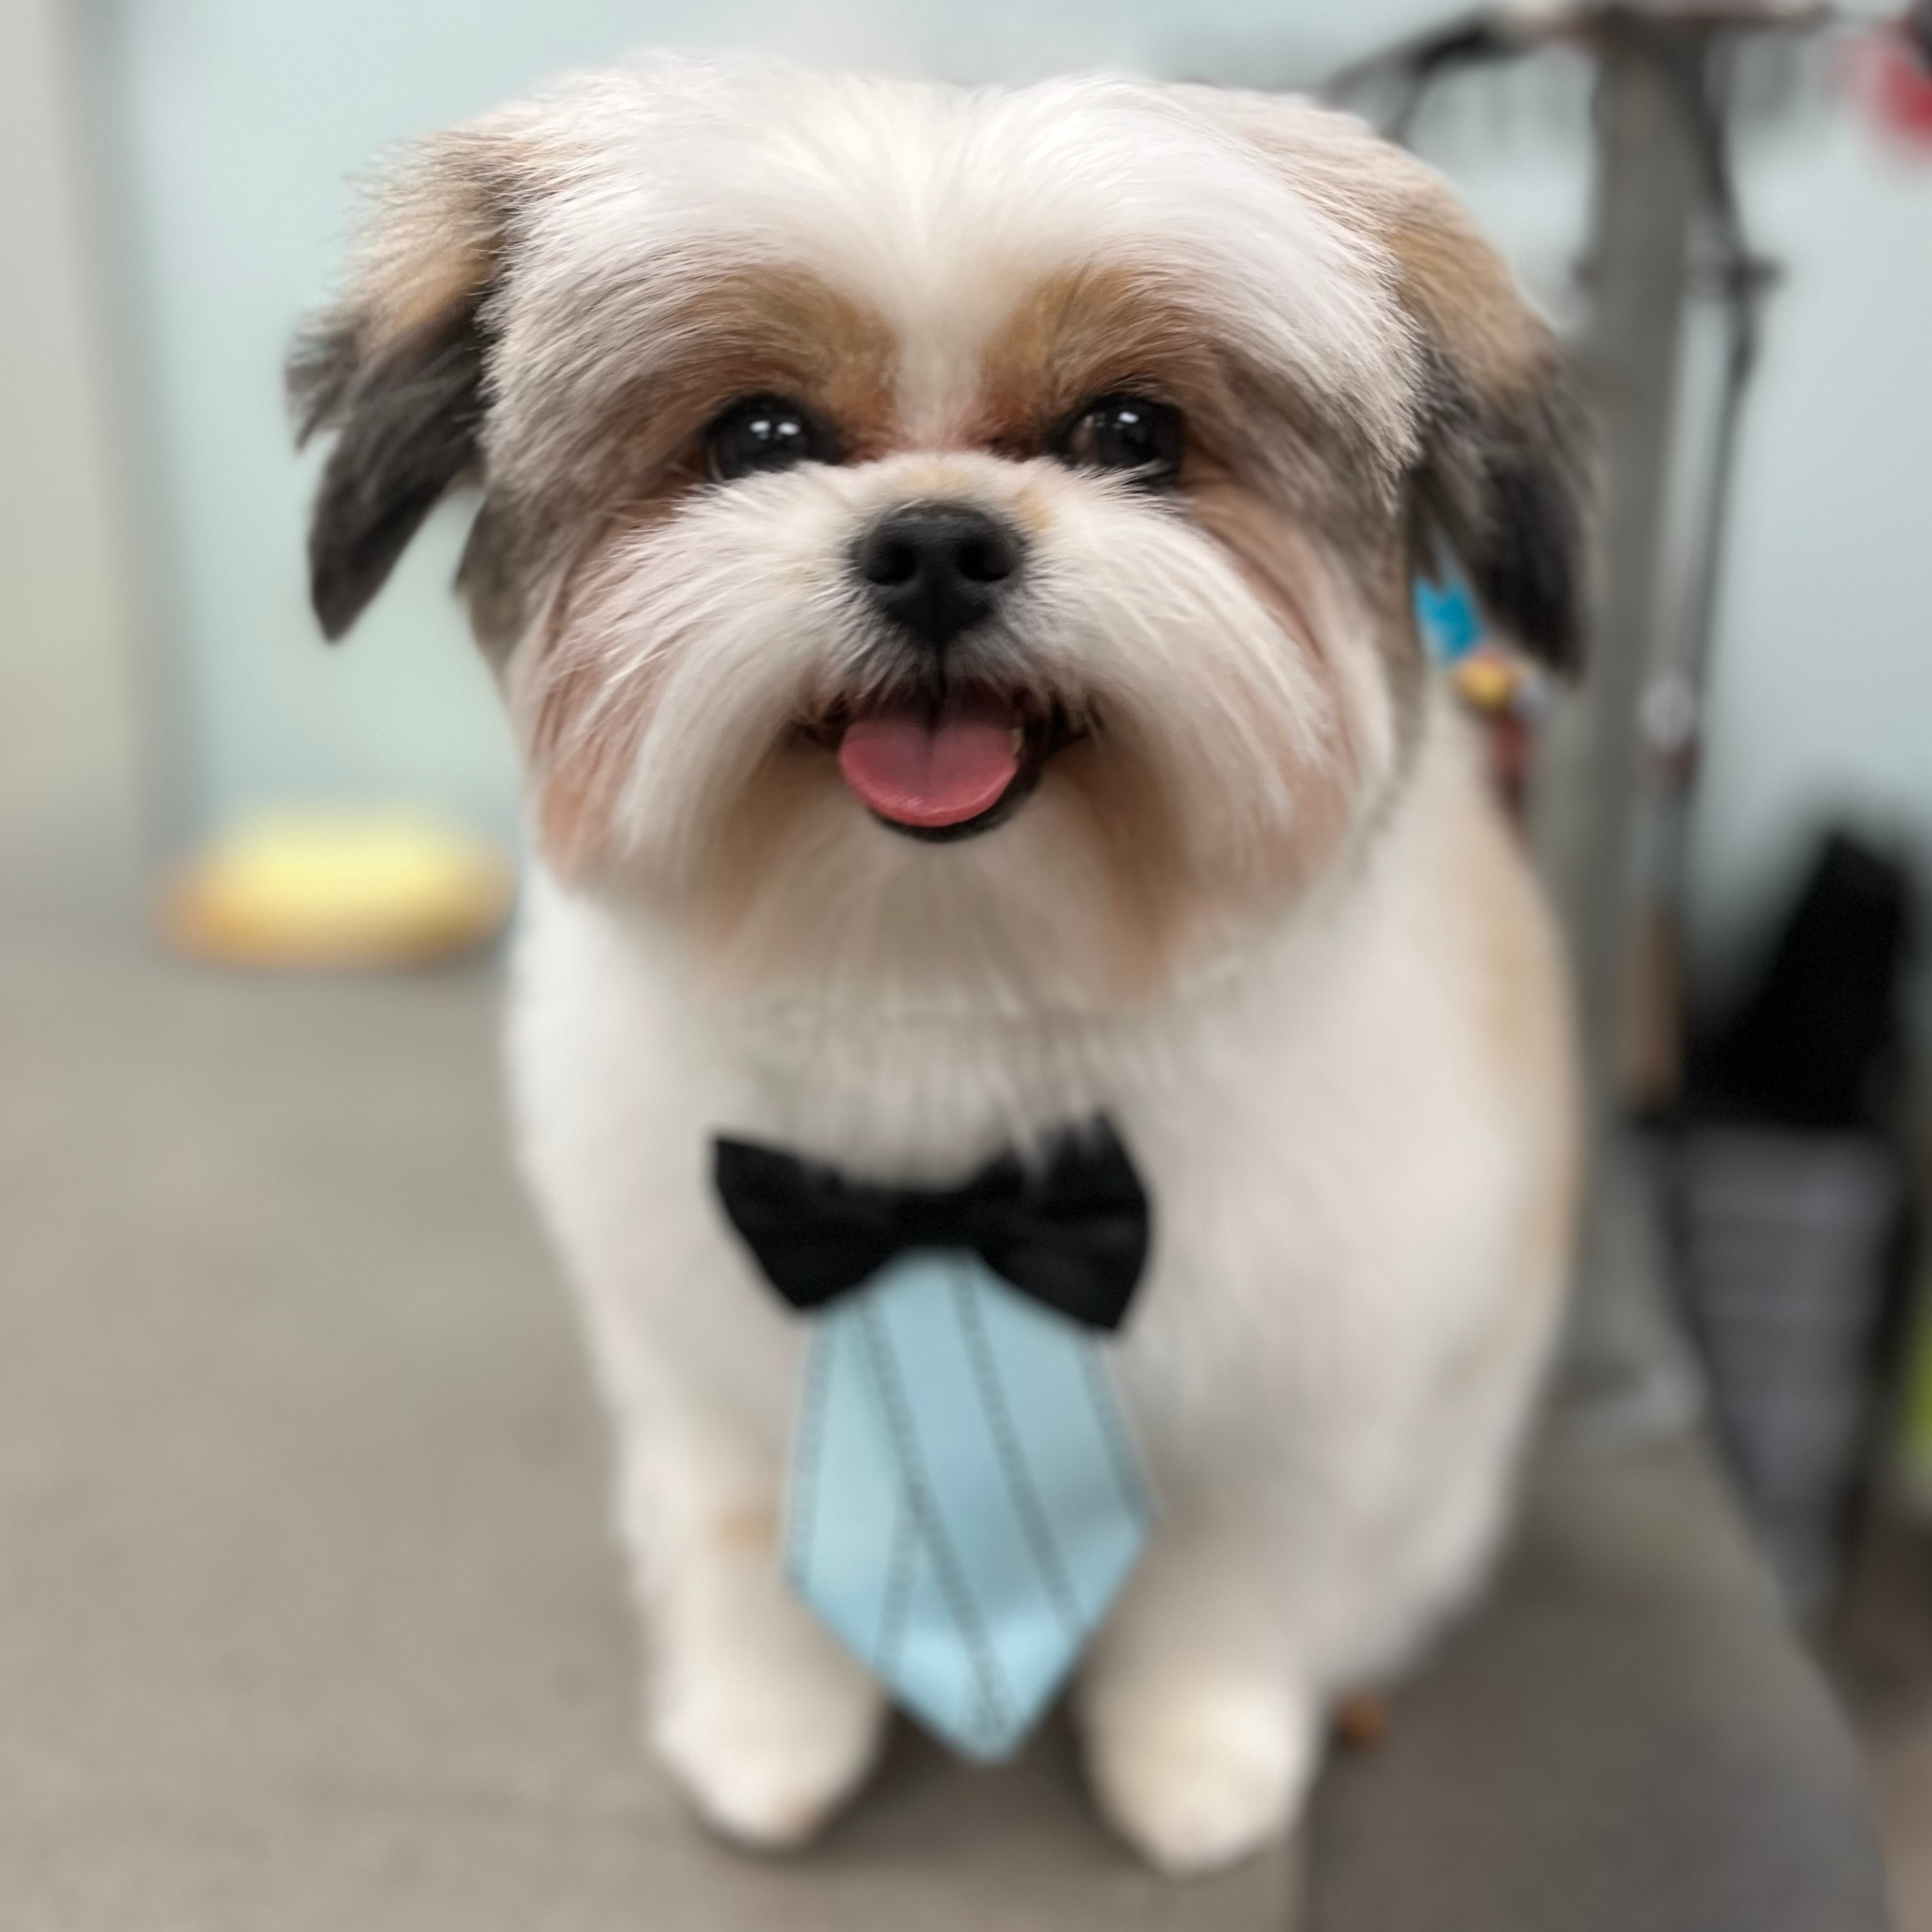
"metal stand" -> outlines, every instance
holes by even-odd
[[[1535,855],[1569,939],[1574,965],[1593,1152],[1564,1378],[1562,1422],[1594,1440],[1637,1438],[1683,1425],[1698,1406],[1696,1374],[1664,1309],[1657,1244],[1643,1175],[1624,1139],[1622,1069],[1638,910],[1636,854],[1648,801],[1641,710],[1661,627],[1664,520],[1672,458],[1693,230],[1700,202],[1702,165],[1679,90],[1700,83],[1708,41],[1701,28],[1617,12],[1600,22],[1593,235],[1587,268],[1593,300],[1578,359],[1601,428],[1601,562],[1589,683],[1558,712],[1535,787]]]
[[[1652,927],[1674,922],[1680,895],[1688,785],[1739,407],[1753,358],[1755,298],[1766,272],[1745,247],[1730,180],[1719,64],[1738,38],[1763,31],[1814,31],[1841,16],[1808,0],[1602,0],[1556,10],[1490,8],[1456,20],[1354,65],[1330,90],[1347,98],[1382,92],[1384,130],[1402,138],[1431,86],[1446,74],[1562,43],[1586,50],[1596,64],[1594,196],[1587,274],[1591,311],[1577,356],[1600,429],[1601,521],[1592,663],[1586,686],[1561,706],[1540,748],[1532,791],[1532,845],[1569,941],[1575,968],[1592,1148],[1558,1426],[1594,1440],[1630,1442],[1682,1426],[1700,1406],[1700,1378],[1664,1305],[1658,1232],[1640,1154],[1628,1132],[1632,992],[1640,944]],[[1687,314],[1713,266],[1731,319],[1730,352],[1699,497],[1686,508],[1691,594],[1675,625],[1665,613],[1664,585]],[[1643,712],[1658,693],[1671,699],[1672,742],[1652,742]]]

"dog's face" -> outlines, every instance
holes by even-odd
[[[1091,1006],[1142,995],[1274,920],[1348,853],[1400,783],[1426,674],[1409,614],[1412,578],[1436,541],[1454,545],[1495,618],[1555,660],[1575,650],[1578,525],[1573,428],[1552,343],[1433,176],[1340,117],[1254,97],[1090,80],[986,94],[759,68],[668,62],[580,81],[433,144],[382,202],[349,298],[310,334],[293,372],[304,432],[336,428],[311,546],[316,606],[331,636],[352,623],[436,498],[465,482],[483,493],[461,581],[512,706],[548,859],[590,888],[645,896],[684,926],[713,969],[764,986]]]

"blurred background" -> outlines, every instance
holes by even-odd
[[[1520,39],[1440,34],[1443,10],[1410,0],[993,0],[768,7],[652,0],[0,0],[0,1678],[41,1686],[35,1723],[0,1726],[0,1840],[48,1904],[32,1924],[155,1924],[100,1877],[100,1844],[160,1828],[126,1743],[239,1794],[264,1763],[300,1763],[311,1727],[347,1723],[376,1760],[412,1725],[478,1766],[532,1713],[476,1708],[470,1684],[525,1664],[603,1753],[622,1724],[592,1689],[616,1618],[593,1559],[597,1453],[569,1337],[536,1240],[508,1211],[489,1046],[500,872],[518,839],[513,770],[494,692],[448,596],[467,506],[446,506],[346,648],[323,647],[306,603],[302,527],[316,464],[292,452],[280,370],[297,319],[332,292],[352,217],[352,182],[398,142],[486,109],[548,75],[647,44],[752,45],[970,82],[1099,65],[1273,88],[1328,83],[1454,177],[1596,378],[1618,501],[1647,502],[1630,613],[1612,615],[1616,670],[1580,700],[1462,668],[1508,763],[1530,770],[1532,832],[1599,987],[1600,1103],[1630,1211],[1600,1208],[1587,1275],[1616,1272],[1607,1221],[1636,1216],[1666,1339],[1585,1318],[1576,1361],[1643,1352],[1592,1428],[1696,1427],[1715,1442],[1794,1628],[1834,1675],[1866,1750],[1901,1925],[1932,1928],[1932,1354],[1919,1343],[1913,1225],[1924,1216],[1930,969],[1912,944],[1932,844],[1932,626],[1924,584],[1932,417],[1932,90],[1901,28],[1792,10],[1696,41],[1667,134],[1691,158],[1624,185],[1638,206],[1683,201],[1682,226],[1618,255],[1604,175],[1606,46],[1537,14]],[[425,974],[352,978],[261,970],[277,946],[223,910],[237,879],[394,918],[426,879],[446,907],[387,956],[478,952]],[[449,1440],[461,1440],[546,1526],[458,1575],[398,1544],[345,1580],[340,1548],[373,1537],[368,1498],[404,1494],[424,1520],[487,1519],[491,1497],[451,1486]],[[313,1682],[274,1737],[211,1720],[206,1681]],[[380,1655],[425,1704],[351,1720],[324,1696],[343,1660]],[[167,1910],[213,1926],[219,1864],[188,1858]],[[1607,293],[1649,273],[1648,334],[1606,339]],[[1591,908],[1591,862],[1610,850],[1628,868],[1612,910]],[[383,1622],[404,1587],[443,1606],[412,1638]],[[74,1796],[122,1792],[119,1827]],[[1655,433],[1618,440],[1619,398]],[[532,1574],[578,1579],[562,1604]]]

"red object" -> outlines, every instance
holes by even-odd
[[[1851,76],[1855,89],[1883,132],[1915,152],[1932,154],[1932,63],[1928,61],[1924,44],[1908,25],[1900,24],[1880,29],[1855,44],[1851,53]]]

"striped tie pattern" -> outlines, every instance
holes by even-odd
[[[922,1724],[965,1757],[992,1762],[1016,1753],[1061,1685],[1134,1565],[1149,1528],[1145,1486],[1095,1332],[1016,1291],[969,1250],[908,1249],[815,1316],[792,1456],[786,1538],[788,1574],[799,1594]]]

